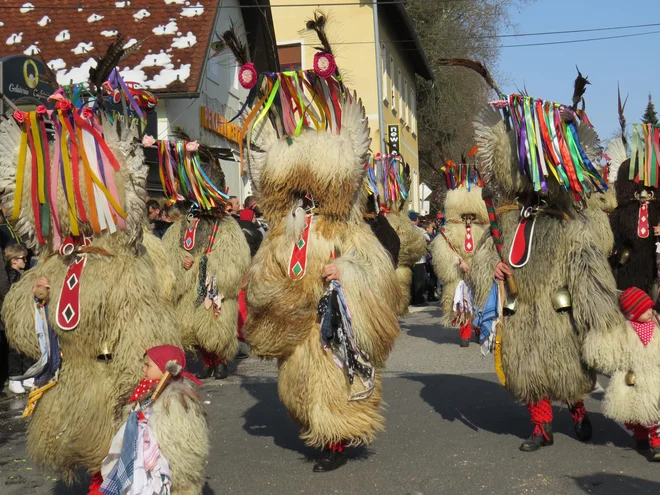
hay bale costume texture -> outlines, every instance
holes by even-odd
[[[46,368],[54,363],[56,345],[62,353],[60,367],[40,389],[31,393],[28,406],[32,412],[28,433],[28,450],[32,459],[71,480],[76,468],[98,471],[121,418],[121,407],[141,375],[141,362],[145,350],[156,345],[180,343],[172,312],[163,299],[152,259],[141,243],[145,213],[145,185],[147,172],[135,125],[115,120],[113,124],[105,113],[85,108],[74,108],[61,88],[53,97],[57,102],[52,112],[42,108],[27,114],[20,112],[0,123],[0,183],[4,208],[11,212],[17,230],[28,245],[39,252],[41,261],[26,273],[8,294],[3,307],[3,316],[9,341],[19,351],[36,359],[45,359]],[[35,303],[33,286],[51,286],[49,304]],[[55,141],[46,137],[45,120],[54,123]],[[48,334],[49,348],[44,348],[37,339],[37,333]]]
[[[488,216],[482,196],[483,181],[476,166],[462,163],[457,165],[449,161],[445,166],[447,189],[444,202],[444,211],[446,223],[430,246],[434,269],[442,283],[442,303],[444,325],[448,327],[459,326],[462,345],[468,344],[472,331],[471,325],[472,315],[471,308],[465,307],[469,301],[464,302],[466,297],[460,296],[460,307],[456,307],[455,302],[460,281],[463,281],[462,288],[467,280],[467,273],[463,271],[459,262],[464,262],[464,266],[469,269],[473,256],[476,251],[476,244],[488,227]],[[468,297],[469,289],[459,291]]]
[[[224,202],[229,199],[225,191],[224,176],[216,160],[207,149],[192,141],[159,141],[163,186],[169,201],[176,201],[182,204],[180,209],[191,211],[186,217],[168,229],[163,238],[163,244],[176,280],[172,292],[172,297],[184,345],[189,350],[199,346],[205,354],[215,355],[214,359],[224,361],[233,359],[238,349],[237,329],[238,321],[238,294],[251,261],[250,250],[242,230],[234,217],[224,215]],[[193,266],[187,271],[184,267],[184,258],[194,258]],[[187,202],[193,207],[186,207],[183,202]],[[214,363],[206,363],[209,367],[214,367]],[[186,184],[192,185],[184,190]]]
[[[630,147],[635,152],[636,160],[627,157],[626,145],[621,137],[614,139],[608,146],[607,153],[610,159],[611,175],[617,179],[615,183],[617,206],[610,216],[611,228],[614,235],[614,249],[611,259],[618,290],[624,290],[631,287],[637,287],[648,293],[652,293],[658,280],[658,270],[656,266],[656,244],[658,240],[652,229],[660,223],[660,205],[656,198],[658,179],[657,164],[647,156],[649,151],[658,146],[658,130],[649,129],[645,124],[636,124],[633,128],[633,140]]]
[[[535,427],[531,438],[521,445],[521,450],[530,451],[552,443],[552,409],[549,401],[562,401],[570,406],[578,439],[585,440],[591,436],[591,426],[582,402],[594,385],[594,375],[581,355],[589,339],[596,339],[620,328],[622,317],[619,311],[615,283],[605,256],[594,240],[593,221],[578,206],[577,200],[588,191],[602,190],[606,186],[593,165],[600,149],[590,147],[581,136],[592,128],[578,120],[570,108],[517,95],[512,95],[495,103],[510,118],[506,122],[492,106],[485,109],[476,123],[477,158],[483,164],[487,183],[498,192],[497,214],[498,232],[484,237],[473,259],[471,277],[477,303],[480,307],[487,298],[493,284],[493,270],[501,259],[506,260],[514,276],[518,291],[514,313],[503,319],[499,337],[501,341],[501,364],[506,387],[515,398],[527,404]],[[498,240],[502,243],[501,258],[495,245]]]
[[[244,332],[254,354],[278,360],[278,388],[280,399],[300,429],[301,437],[309,447],[329,447],[328,464],[317,464],[314,470],[329,470],[339,466],[329,458],[345,446],[370,444],[385,424],[381,412],[381,371],[400,331],[395,310],[401,296],[390,257],[363,219],[364,176],[370,141],[368,124],[363,105],[356,95],[349,93],[338,78],[332,55],[325,51],[317,53],[314,71],[259,76],[266,96],[278,92],[284,108],[261,107],[254,136],[261,150],[250,154],[250,175],[259,193],[261,209],[271,228],[254,259],[247,282],[248,316]],[[318,317],[331,307],[341,312],[339,327],[327,319],[320,325]],[[325,283],[321,272],[331,263],[338,268],[339,282]],[[345,336],[356,372],[336,348]],[[299,100],[317,103],[304,106],[307,110],[304,116],[293,110]],[[334,335],[323,345],[321,326]],[[292,96],[278,90],[283,87],[296,88]],[[348,323],[345,305],[351,314]],[[274,126],[265,117],[273,117]],[[304,81],[304,91],[297,81]]]

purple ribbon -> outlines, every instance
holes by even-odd
[[[130,106],[140,119],[144,118],[142,111],[137,103],[134,99],[129,89],[126,85],[123,79],[120,75],[116,67],[111,73],[109,79],[108,79],[112,88],[115,89],[120,86],[124,92],[128,100]]]

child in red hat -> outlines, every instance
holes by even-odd
[[[128,401],[128,417],[112,441],[109,453],[103,461],[100,473],[93,477],[89,494],[123,494],[139,495],[166,494],[200,494],[204,483],[203,467],[206,463],[209,448],[206,418],[197,393],[186,379],[200,386],[200,381],[185,370],[186,360],[183,350],[173,345],[163,345],[148,349],[144,354],[143,378],[137,386]]]
[[[620,306],[627,320],[624,332],[616,336],[608,346],[614,368],[604,399],[603,408],[605,415],[615,420],[625,423],[627,428],[632,431],[638,451],[650,450],[652,461],[660,462],[660,339],[658,321],[653,309],[655,304],[648,294],[635,286],[625,290],[620,297]]]

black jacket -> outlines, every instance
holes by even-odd
[[[254,257],[263,239],[263,235],[256,224],[248,220],[237,220],[244,234],[250,248],[251,256]]]
[[[368,219],[367,222],[370,226],[372,231],[389,254],[396,269],[398,265],[400,246],[400,240],[396,232],[385,217],[380,214],[373,219]]]

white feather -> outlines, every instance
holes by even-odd
[[[609,142],[606,151],[606,153],[610,159],[610,168],[608,177],[610,184],[614,184],[616,180],[620,166],[628,157],[626,148],[620,135]]]

